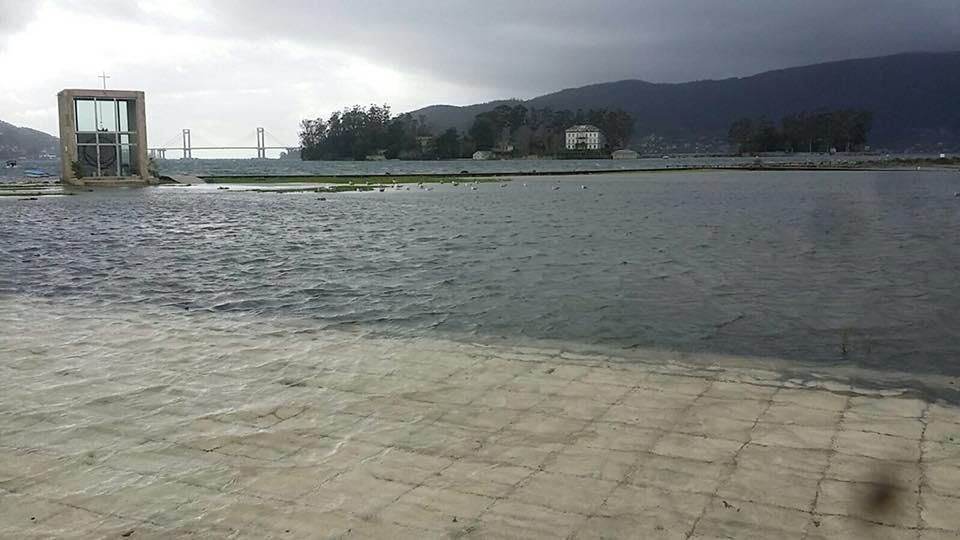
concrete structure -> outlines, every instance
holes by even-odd
[[[592,125],[575,125],[566,130],[565,148],[568,150],[600,150],[606,143],[605,138],[600,129]]]
[[[152,305],[83,306],[21,297],[0,298],[0,538],[231,538],[236,539],[425,538],[864,539],[956,539],[960,533],[960,414],[955,398],[955,378],[939,374],[913,386],[913,375],[844,369],[651,350],[611,350],[561,342],[470,343],[428,338],[384,338],[284,323],[280,320],[180,312]]]
[[[612,159],[639,159],[639,154],[632,150],[624,149],[614,151],[611,155]]]
[[[65,184],[82,185],[105,185],[144,184],[153,182],[150,174],[147,147],[144,92],[140,91],[130,91],[83,89],[65,89],[58,93],[60,141],[61,147],[61,177]]]

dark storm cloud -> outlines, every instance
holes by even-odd
[[[829,60],[921,50],[960,50],[960,1],[954,0],[878,0],[781,2],[768,0],[701,0],[580,2],[492,0],[480,2],[431,1],[407,2],[359,0],[327,3],[301,2],[263,4],[260,0],[239,0],[227,4],[211,3],[206,6],[220,30],[262,39],[282,39],[352,52],[405,71],[427,72],[431,77],[471,85],[531,91],[626,78],[638,78],[654,81],[673,81],[745,75],[769,69]]]
[[[189,5],[202,16],[182,21],[170,16],[177,4],[159,3],[147,11],[140,2],[64,0],[63,5],[99,11],[102,15],[162,26],[173,35],[203,34],[256,42],[280,41],[348,53],[405,72],[457,84],[527,94],[570,86],[634,77],[651,81],[676,81],[746,75],[770,69],[830,60],[924,50],[960,50],[960,0],[811,0],[788,2],[769,0],[614,0],[591,2],[556,0],[421,0],[417,1],[371,0],[331,1],[196,0]],[[0,36],[29,19],[35,2],[0,0]]]

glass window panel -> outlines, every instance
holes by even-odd
[[[115,101],[113,100],[96,100],[97,112],[98,131],[105,131],[114,132],[118,131],[116,108]]]
[[[99,145],[99,160],[101,176],[114,176],[118,175],[118,146]]]
[[[95,112],[95,105],[93,100],[75,99],[76,131],[95,131],[97,128]]]
[[[77,133],[77,144],[95,144],[97,140],[97,133]]]
[[[137,132],[136,102],[132,100],[120,100],[121,123],[123,127],[121,131]]]
[[[78,145],[78,159],[82,164],[86,164],[95,167],[98,161],[97,154],[97,149],[96,145]]]
[[[130,125],[129,120],[128,102],[124,100],[117,100],[117,107],[119,123],[119,131],[124,131],[122,132],[130,131],[129,126]]]
[[[130,135],[123,134],[125,135],[120,135],[120,143],[123,144],[130,144]]]
[[[99,176],[97,163],[98,165],[97,149],[96,145],[78,145],[78,161],[81,167],[81,172],[84,177]]]
[[[127,147],[129,154],[129,171],[126,175],[135,175],[139,174],[139,162],[136,145],[130,145]]]
[[[123,176],[128,176],[130,173],[130,150],[129,146],[120,146],[120,174]]]
[[[117,143],[118,134],[114,133],[109,133],[99,132],[97,134],[98,144],[106,144],[113,145]]]

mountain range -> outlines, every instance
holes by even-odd
[[[776,122],[786,115],[823,109],[861,108],[873,112],[873,127],[867,142],[876,149],[928,151],[960,151],[960,56],[959,52],[907,53],[881,57],[838,61],[770,71],[746,77],[676,83],[653,83],[640,80],[624,80],[566,89],[525,100],[501,100],[465,106],[434,105],[410,112],[415,116],[424,116],[436,134],[450,127],[463,131],[468,130],[477,114],[491,110],[500,105],[523,105],[528,108],[624,110],[635,119],[635,128],[632,146],[638,149],[668,149],[678,151],[716,151],[725,146],[730,125],[740,118],[765,116]],[[58,139],[50,134],[0,121],[0,160],[58,154]]]
[[[58,139],[44,132],[24,127],[18,127],[0,120],[0,159],[36,158],[47,155],[57,155],[59,146]]]
[[[907,53],[881,57],[838,61],[771,71],[745,77],[677,83],[653,83],[640,80],[625,80],[567,89],[526,100],[505,100],[465,106],[435,105],[411,112],[414,116],[423,115],[436,133],[451,127],[464,131],[470,127],[475,115],[502,105],[522,104],[528,108],[577,109],[623,109],[635,119],[634,147],[642,141],[660,140],[674,144],[674,148],[703,149],[726,143],[728,128],[739,118],[764,116],[776,122],[786,115],[806,111],[857,108],[872,111],[874,119],[868,143],[877,148],[908,150],[960,149],[960,52],[936,53]]]

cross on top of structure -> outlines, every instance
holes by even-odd
[[[103,72],[97,77],[101,79],[102,79],[103,89],[106,90],[107,88],[107,80],[111,77],[108,75],[104,72]]]

